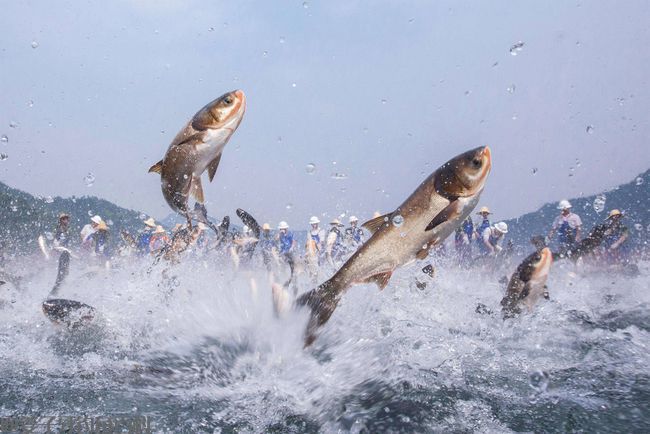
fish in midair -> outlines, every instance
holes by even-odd
[[[204,195],[200,177],[207,170],[210,183],[215,175],[225,146],[241,122],[245,111],[245,95],[240,89],[222,95],[199,110],[173,140],[162,160],[152,166],[148,172],[160,173],[163,196],[172,209],[186,217],[190,226],[193,218],[214,227],[206,218],[204,213],[191,211],[188,204],[190,196],[194,197],[198,204],[204,204]]]
[[[362,225],[373,234],[329,280],[297,299],[297,306],[310,306],[311,314],[305,336],[305,347],[315,340],[317,329],[328,321],[345,291],[352,285],[373,282],[383,290],[396,268],[416,259],[426,259],[431,248],[442,243],[471,212],[477,204],[491,168],[491,155],[488,147],[479,147],[454,157],[435,171],[393,212],[374,218]]]
[[[506,294],[501,302],[503,318],[509,318],[519,314],[524,305],[530,312],[541,296],[542,298],[546,291],[546,283],[553,259],[553,255],[548,246],[536,251],[524,259],[514,272],[508,283]]]

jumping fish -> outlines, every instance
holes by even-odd
[[[224,148],[232,135],[239,125],[245,112],[245,95],[240,89],[225,94],[209,103],[196,113],[183,129],[179,132],[170,145],[163,159],[150,168],[149,172],[160,173],[161,179],[162,193],[169,206],[175,211],[186,217],[190,226],[193,218],[211,225],[203,215],[191,212],[188,205],[189,197],[193,196],[198,203],[203,204],[205,200],[201,183],[201,176],[207,169],[210,183],[214,177],[221,159]]]
[[[546,283],[551,265],[553,261],[553,255],[548,247],[544,247],[528,256],[517,268],[509,281],[505,297],[501,300],[502,311],[504,318],[509,318],[521,313],[521,307],[526,306],[530,312],[537,302],[544,294],[546,290]]]
[[[394,270],[400,266],[416,259],[423,259],[427,257],[429,249],[441,243],[471,213],[478,201],[491,168],[491,155],[488,147],[479,147],[459,155],[447,162],[430,175],[399,208],[388,214],[374,218],[363,225],[372,235],[329,280],[299,298],[296,302],[298,306],[310,306],[311,314],[305,336],[305,347],[315,340],[316,329],[327,322],[347,288],[355,284],[374,282],[382,289],[386,286]]]

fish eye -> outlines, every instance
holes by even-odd
[[[478,158],[474,158],[471,162],[472,166],[475,168],[480,168],[482,164],[482,161]]]
[[[224,100],[225,104],[229,105],[233,102],[233,98],[229,95],[224,98]]]

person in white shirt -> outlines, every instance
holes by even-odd
[[[548,235],[550,241],[557,232],[561,251],[570,250],[572,246],[581,240],[581,232],[582,222],[579,216],[571,211],[572,206],[569,201],[565,199],[559,202],[558,207],[561,211],[561,215],[557,216]]]

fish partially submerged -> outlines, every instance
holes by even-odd
[[[297,299],[297,306],[310,306],[311,314],[305,335],[305,346],[310,345],[315,339],[317,329],[328,321],[345,291],[354,284],[374,282],[382,289],[386,286],[394,270],[400,266],[413,260],[426,258],[430,249],[444,241],[471,212],[477,204],[491,168],[491,155],[488,147],[479,147],[459,155],[447,162],[430,175],[399,208],[391,213],[377,217],[362,225],[373,233],[366,243],[354,253],[332,278]]]
[[[200,204],[204,204],[204,195],[200,177],[207,170],[210,183],[215,175],[225,146],[241,122],[245,111],[245,95],[240,89],[227,93],[209,103],[196,113],[183,129],[179,132],[170,145],[163,159],[151,167],[148,172],[160,173],[162,191],[164,198],[173,210],[186,217],[191,227],[192,218],[214,227],[207,219],[203,213],[191,212],[188,203],[191,195]]]
[[[506,294],[501,302],[503,318],[509,318],[521,313],[522,307],[526,307],[528,311],[532,311],[533,307],[544,294],[546,290],[546,283],[553,259],[553,255],[548,247],[544,247],[528,256],[517,268],[508,283]]]

